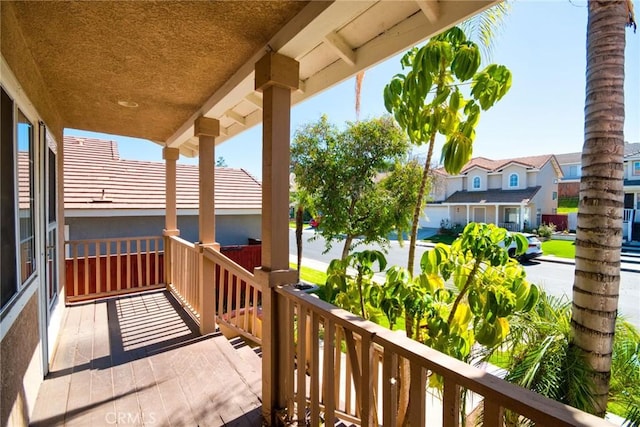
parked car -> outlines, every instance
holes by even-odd
[[[533,259],[542,256],[543,252],[541,248],[541,242],[536,235],[528,233],[520,233],[526,238],[528,242],[528,246],[524,254],[516,256],[517,245],[515,241],[512,241],[508,248],[509,257],[516,258],[520,261]]]

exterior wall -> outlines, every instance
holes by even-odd
[[[69,227],[69,240],[73,240],[161,235],[165,220],[163,216],[153,217],[66,217],[66,223]],[[216,241],[222,245],[233,245],[246,244],[249,238],[261,238],[261,215],[216,215]],[[180,235],[183,239],[193,242],[198,242],[198,216],[178,216],[178,226],[180,230]]]
[[[466,185],[465,189],[469,191],[486,191],[488,187],[487,176],[487,171],[479,168],[475,168],[468,171],[467,174]],[[480,177],[480,188],[477,189],[473,188],[473,182],[475,177]]]
[[[460,224],[465,225],[467,222],[467,209],[465,205],[461,206],[451,206],[451,215],[450,222],[453,224]],[[471,221],[471,211],[469,214],[469,218]]]
[[[0,369],[0,386],[2,390],[0,394],[0,426],[25,426],[29,424],[29,415],[35,403],[39,386],[43,378],[39,329],[38,308],[38,292],[34,292],[0,342],[0,359],[2,363],[2,369]]]
[[[581,175],[581,163],[568,163],[560,165],[565,179],[571,180],[574,179],[579,179]]]
[[[556,182],[557,178],[555,171],[550,162],[548,162],[543,167],[538,174],[538,184],[542,187],[530,202],[535,205],[536,209],[539,209],[541,214],[555,214],[557,210],[558,183]],[[533,211],[531,215],[533,218],[537,211]]]
[[[526,187],[534,187],[538,185],[538,171],[528,171],[526,174],[527,183]]]
[[[452,177],[448,179],[447,178],[446,189],[446,197],[448,197],[455,193],[457,191],[461,191],[464,189],[463,184],[463,177],[461,176],[455,176],[457,177]]]
[[[505,190],[523,189],[527,187],[527,181],[526,170],[523,166],[511,165],[502,170],[502,189]],[[509,178],[512,173],[517,173],[519,178],[518,179],[518,187],[509,187]]]
[[[502,186],[502,176],[499,174],[490,174],[492,175],[488,175],[488,189],[500,189]]]

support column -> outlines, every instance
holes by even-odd
[[[163,231],[163,236],[175,236],[179,235],[179,232],[177,224],[177,205],[176,196],[177,192],[176,177],[176,162],[179,158],[179,150],[176,148],[165,147],[163,150],[163,158],[165,161],[165,192],[166,196],[165,219],[165,228]]]
[[[215,204],[214,200],[215,194],[215,139],[219,134],[219,120],[204,117],[200,117],[195,121],[194,128],[194,133],[199,139],[199,244],[204,245],[211,246],[215,244]]]
[[[519,227],[518,231],[521,232],[523,231],[524,225],[524,204],[522,204],[520,205],[519,222]]]
[[[215,316],[215,290],[217,285],[214,280],[215,274],[215,264],[204,255],[205,250],[219,250],[220,245],[215,242],[215,137],[219,136],[219,120],[200,116],[194,123],[194,133],[199,139],[199,242],[197,248],[199,255],[198,270],[198,277],[200,296],[200,333],[204,335],[215,331],[216,327]]]
[[[290,127],[291,91],[298,88],[299,76],[299,63],[293,59],[271,52],[261,58],[255,65],[256,89],[263,92],[263,150],[262,173],[262,267],[255,270],[256,278],[263,291],[263,335],[262,404],[264,420],[271,425],[276,425],[276,411],[286,405],[284,380],[286,359],[284,355],[288,344],[284,342],[284,333],[287,326],[279,323],[278,296],[274,288],[278,285],[296,283],[296,270],[289,270],[288,208],[289,204]],[[279,339],[279,334],[283,334],[283,339]]]
[[[499,221],[499,205],[496,204],[495,207],[495,217],[494,224],[498,226],[499,226],[500,222]]]
[[[470,207],[467,203],[466,208],[466,224],[469,224],[470,220]]]
[[[176,177],[176,162],[179,157],[179,150],[176,148],[165,147],[163,150],[163,158],[165,161],[165,227],[163,231],[164,241],[164,280],[168,290],[173,281],[172,250],[170,236],[179,236],[179,230],[177,226],[177,207],[176,196],[177,192]]]

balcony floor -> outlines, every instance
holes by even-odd
[[[92,426],[125,425],[182,426],[255,426],[261,424],[261,367],[259,357],[248,347],[237,349],[219,333],[200,337],[196,326],[170,294],[160,291],[88,303],[67,308],[51,370],[40,389],[32,420],[32,426]]]

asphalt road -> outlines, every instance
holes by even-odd
[[[539,261],[534,261],[524,264],[528,279],[533,283],[538,285],[548,293],[558,296],[565,296],[570,300],[574,276],[574,265]],[[622,271],[619,298],[619,312],[635,325],[640,327],[640,273]],[[338,242],[328,253],[323,254],[325,248],[323,239],[309,240],[315,233],[311,230],[305,230],[303,237],[303,257],[327,263],[331,260],[340,257],[343,245]],[[402,249],[397,242],[392,242],[386,256],[389,265],[397,265],[406,266],[408,250],[406,244]],[[419,246],[416,250],[416,267],[414,273],[419,271],[419,261],[423,253],[430,248]],[[296,254],[295,233],[291,229],[290,234],[290,254]],[[358,249],[381,249],[377,246],[363,246]]]

